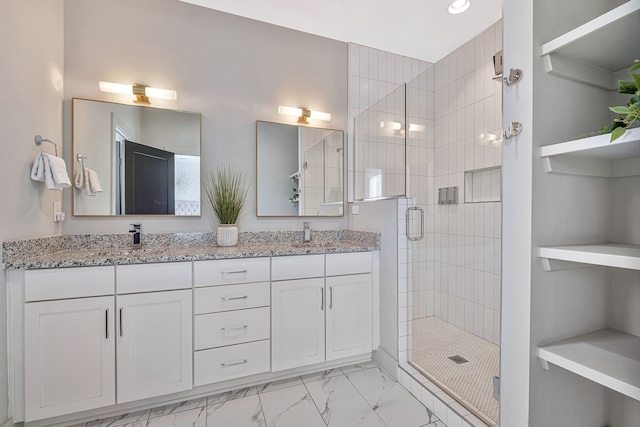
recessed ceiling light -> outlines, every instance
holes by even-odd
[[[468,9],[470,5],[470,1],[468,0],[454,0],[450,5],[448,8],[448,12],[451,14],[459,14],[464,12]]]

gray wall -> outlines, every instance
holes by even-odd
[[[202,168],[205,173],[219,162],[234,161],[248,175],[251,182],[247,209],[240,221],[240,230],[301,229],[303,220],[257,218],[255,214],[255,120],[294,123],[297,119],[277,114],[278,105],[301,106],[332,113],[331,128],[347,129],[347,44],[258,22],[171,0],[91,0],[65,0],[64,5],[65,91],[64,119],[65,145],[70,145],[70,98],[77,97],[130,103],[128,96],[100,93],[98,81],[144,84],[178,91],[178,101],[152,100],[152,106],[202,112]],[[125,232],[132,221],[141,222],[145,232],[206,231],[213,229],[207,213],[203,218],[167,218],[135,217],[100,219],[70,217],[64,224],[64,234]],[[311,228],[347,228],[348,222],[345,218],[312,219]],[[70,199],[65,197],[65,211],[70,211]]]
[[[45,189],[43,184],[34,182],[29,179],[30,168],[35,157],[41,150],[33,142],[34,135],[38,133],[59,143],[59,153],[62,148],[62,81],[64,60],[63,53],[63,0],[40,1],[2,0],[0,4],[0,57],[2,61],[2,100],[0,104],[0,121],[2,154],[0,158],[0,170],[2,198],[0,205],[0,240],[59,234],[61,229],[52,222],[52,202],[62,200],[62,193]],[[0,309],[0,426],[7,420],[7,365],[6,309]],[[6,307],[6,280],[4,274],[0,274],[0,307]],[[44,150],[53,154],[53,146],[46,146]],[[69,190],[64,190],[64,197],[69,198]]]

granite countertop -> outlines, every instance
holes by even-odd
[[[272,232],[268,239],[258,238],[254,235],[234,247],[218,247],[211,240],[210,236],[198,243],[191,234],[187,241],[173,241],[172,244],[154,246],[153,242],[135,249],[130,245],[109,245],[114,239],[101,237],[102,244],[90,244],[80,245],[67,242],[62,244],[47,242],[45,246],[49,245],[49,250],[36,250],[43,243],[32,240],[5,242],[3,246],[6,250],[8,244],[17,245],[20,249],[3,253],[3,267],[7,269],[11,268],[34,269],[155,263],[261,257],[340,253],[373,251],[380,248],[380,233],[354,232],[337,236],[330,235],[324,237],[339,237],[335,239],[320,239],[305,243],[300,240],[277,241]],[[167,243],[158,239],[155,243]],[[201,236],[196,236],[199,241]]]

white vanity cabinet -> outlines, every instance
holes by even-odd
[[[98,297],[27,303],[25,309],[25,411],[28,421],[52,417],[69,413],[103,407],[115,404],[115,338],[113,331],[114,300],[112,296]]]
[[[335,254],[323,255],[280,257],[273,263],[272,302],[272,372],[369,353],[372,349],[372,256],[370,252]],[[290,271],[297,271],[300,278],[293,279]],[[285,277],[290,280],[277,281],[278,277]],[[308,277],[312,275],[321,277]]]
[[[372,348],[372,255],[369,251],[358,253],[334,254],[326,254],[326,276],[327,300],[326,323],[326,360],[328,361],[370,352]]]
[[[195,308],[194,325],[194,385],[204,385],[270,371],[270,341],[271,335],[270,312],[270,258],[245,258],[225,260],[199,261],[194,263],[194,304]]]
[[[26,421],[37,420],[80,411],[103,407],[115,404],[115,381],[114,267],[98,267],[91,269],[79,268],[25,271],[24,340],[24,390],[25,394],[24,405]]]
[[[321,362],[325,361],[325,326],[324,277],[282,281],[272,283],[272,323],[273,327],[272,342],[272,368],[274,372]]]
[[[217,391],[238,384],[290,376],[288,369],[306,370],[362,361],[370,357],[375,334],[372,330],[372,252],[320,254],[69,268],[14,270],[9,273],[10,367],[9,385],[14,422],[65,423],[76,415],[86,418],[135,408],[135,402],[144,400],[145,405],[161,404],[168,399],[189,398],[210,390]]]
[[[116,299],[117,317],[117,387],[118,403],[122,403],[192,389],[192,296],[191,263],[168,263],[166,264],[148,264],[116,266],[116,271],[118,295]],[[147,292],[154,289],[166,289],[160,292]]]
[[[326,277],[327,298],[326,323],[326,360],[328,361],[370,352],[372,348],[372,281],[371,274],[358,274],[357,275]]]
[[[40,270],[25,271],[24,337],[25,420],[31,421],[192,389],[192,294],[191,263],[156,264]],[[155,288],[163,291],[152,292]]]

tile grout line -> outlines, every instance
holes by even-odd
[[[373,407],[372,407],[364,396],[351,380],[348,374],[344,374],[344,371],[343,373],[349,382],[363,399],[382,423],[384,425],[388,427],[388,425],[380,416]],[[377,368],[376,367],[372,367],[367,369],[366,370],[372,369],[376,369],[382,370],[382,368],[378,366]],[[351,373],[366,371],[363,368],[362,370],[353,372]]]
[[[258,389],[257,397],[258,396],[260,406],[260,410],[262,414],[265,426],[266,427],[268,426],[266,416],[264,410],[264,408],[261,397],[261,394]]]
[[[307,394],[310,398],[319,414],[322,421],[325,425],[326,426],[328,426],[327,422],[325,421],[323,415],[322,417],[322,413],[318,407],[317,403],[316,403],[311,394],[307,386],[306,382],[303,381],[303,384],[305,388]],[[344,374],[345,373],[341,374],[344,375]]]

